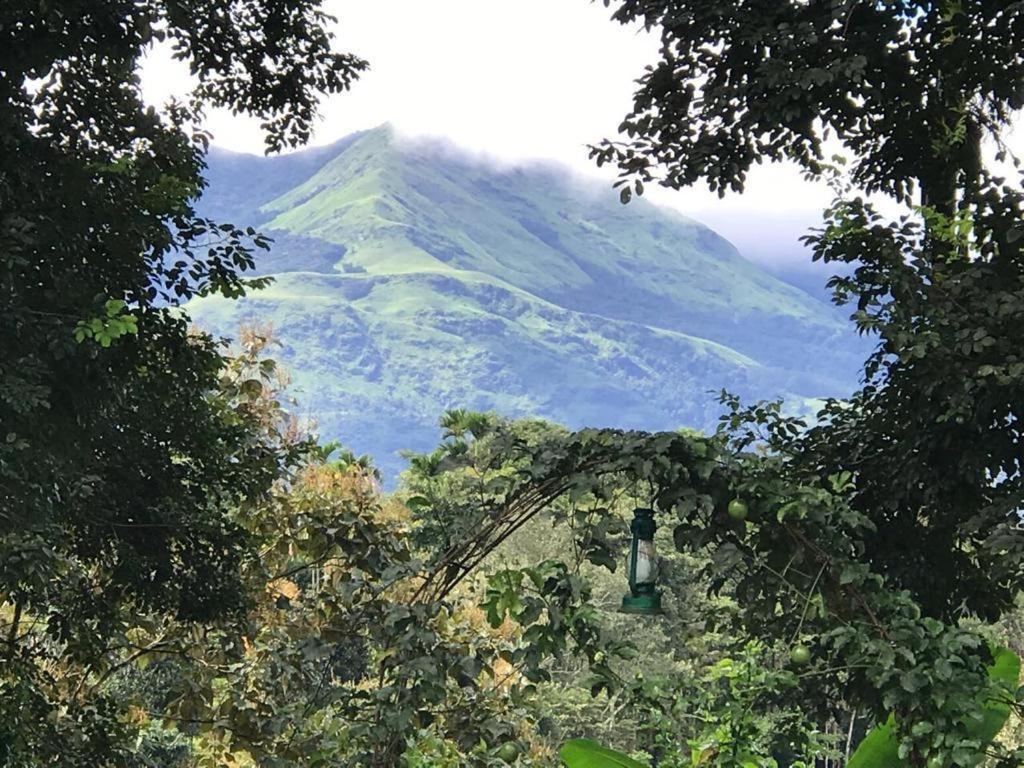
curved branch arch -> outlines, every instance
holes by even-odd
[[[470,535],[447,547],[431,568],[417,595],[423,599],[441,600],[509,536],[565,495],[606,498],[613,478],[648,483],[653,490],[651,502],[656,512],[665,513],[675,510],[684,499],[693,502],[693,511],[709,513],[727,502],[730,488],[729,467],[722,439],[692,433],[627,431],[610,429],[585,429],[532,443],[510,434],[502,434],[503,425],[497,425],[496,432],[489,432],[489,467],[497,461],[512,465],[513,469],[478,499],[478,514]],[[454,454],[466,456],[459,442]]]

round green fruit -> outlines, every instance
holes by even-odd
[[[932,755],[928,760],[926,764],[928,768],[945,768],[945,763],[943,759],[938,755]]]
[[[803,665],[808,663],[811,658],[811,651],[804,645],[797,645],[792,648],[790,655],[790,660],[797,665]]]
[[[728,514],[733,520],[742,521],[746,519],[748,515],[748,506],[742,499],[733,499],[728,506]]]
[[[497,756],[507,764],[512,764],[516,760],[520,753],[520,748],[515,742],[509,742],[502,745],[497,752]]]

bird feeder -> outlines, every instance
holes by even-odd
[[[663,613],[661,605],[661,592],[657,589],[658,561],[654,541],[656,528],[653,509],[636,508],[630,530],[632,535],[629,552],[626,563],[630,591],[622,599],[621,611],[632,614],[651,615],[659,615]]]

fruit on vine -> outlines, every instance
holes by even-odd
[[[521,751],[519,746],[514,742],[507,742],[500,747],[497,752],[497,757],[502,760],[507,764],[511,764],[515,762]]]
[[[799,643],[791,649],[790,659],[793,664],[800,665],[807,664],[811,658],[811,653],[808,647]]]
[[[942,758],[938,755],[933,755],[928,759],[926,764],[927,768],[945,768],[945,764]]]
[[[742,500],[737,498],[730,501],[728,507],[728,514],[733,520],[742,521],[746,519],[748,515],[748,505]]]

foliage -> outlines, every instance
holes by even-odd
[[[660,620],[639,620],[614,614],[626,586],[616,566],[625,556],[629,520],[636,505],[647,506],[656,490],[631,475],[630,467],[649,465],[654,452],[641,434],[621,435],[605,430],[574,434],[557,426],[529,420],[507,422],[493,415],[454,411],[442,418],[448,440],[435,453],[412,456],[404,492],[417,524],[413,533],[433,556],[435,575],[444,576],[452,544],[502,518],[513,497],[546,487],[546,467],[569,486],[596,482],[574,468],[566,446],[588,444],[595,452],[607,450],[607,463],[575,457],[599,477],[597,491],[545,489],[537,515],[498,542],[493,554],[476,567],[488,569],[500,563],[505,566],[491,575],[484,608],[513,616],[530,616],[532,563],[557,553],[588,587],[590,603],[599,610],[603,648],[578,666],[561,659],[557,673],[540,687],[541,705],[549,715],[547,729],[555,738],[583,733],[602,742],[628,746],[658,757],[660,766],[690,765],[690,742],[715,738],[701,723],[722,716],[724,702],[709,681],[717,661],[730,657],[762,677],[774,668],[771,681],[789,676],[786,645],[774,654],[747,652],[726,618],[738,609],[727,597],[707,599],[708,580],[699,572],[709,564],[706,558],[671,552],[672,532],[666,527],[657,536],[662,557],[660,584],[666,594],[669,616]],[[799,694],[799,687],[758,684],[757,707],[736,705],[737,719],[758,734],[774,734],[776,748],[791,753],[801,728],[810,737],[818,731],[799,710],[780,707],[780,690]],[[658,436],[662,445],[707,444],[708,438],[693,434]],[[477,539],[477,547],[486,550],[490,539]],[[707,471],[718,464],[711,460],[702,466]],[[618,474],[611,468],[621,461]],[[846,703],[835,701],[837,711]]]
[[[493,419],[486,434],[445,444],[427,467],[473,484],[475,493],[444,494],[450,519],[476,535],[449,548],[437,559],[431,582],[442,596],[514,527],[544,509],[557,509],[561,499],[595,514],[576,519],[601,519],[623,485],[644,488],[645,503],[673,521],[676,547],[706,554],[704,576],[711,589],[736,597],[737,611],[720,618],[734,635],[748,634],[788,646],[806,645],[812,657],[795,688],[787,693],[780,677],[773,685],[773,707],[792,706],[814,721],[831,717],[830,704],[841,700],[880,719],[895,711],[899,722],[913,722],[918,728],[899,732],[901,754],[939,756],[959,765],[978,749],[970,727],[977,698],[991,688],[985,670],[992,658],[985,640],[975,629],[925,617],[909,593],[889,586],[886,575],[863,558],[865,537],[875,531],[871,521],[848,504],[853,477],[841,473],[821,480],[781,450],[801,429],[800,421],[782,416],[777,403],[745,409],[729,397],[728,431],[712,437],[680,433],[643,433],[608,430],[529,430],[525,439],[522,427]],[[517,612],[517,580],[491,596],[495,605]],[[623,684],[607,662],[590,665],[602,688]],[[740,522],[727,515],[729,501],[739,496],[749,505],[749,519]],[[591,551],[601,553],[608,545],[594,529],[588,532]],[[757,443],[781,449],[776,454],[750,451]],[[942,733],[941,744],[927,737],[926,733]],[[430,507],[428,495],[418,507]]]
[[[1024,105],[1024,7],[1015,2],[780,2],[767,10],[753,3],[628,0],[614,3],[619,22],[639,21],[662,32],[661,60],[643,76],[624,129],[631,138],[623,145],[608,143],[594,151],[599,162],[615,161],[627,177],[635,174],[676,188],[704,180],[714,189],[742,189],[748,168],[757,161],[792,159],[814,178],[839,177],[844,158],[824,158],[824,137],[833,134],[850,156],[848,172],[821,231],[808,238],[817,260],[854,265],[853,274],[833,281],[838,302],[855,301],[858,330],[878,335],[879,346],[865,368],[866,384],[850,403],[829,403],[818,426],[794,452],[824,476],[846,471],[857,478],[852,504],[877,524],[878,533],[865,539],[869,559],[885,562],[888,576],[915,596],[929,615],[948,619],[964,609],[992,620],[1012,603],[1024,553],[1017,524],[1022,501],[1020,412],[1024,382],[1018,330],[1024,314],[1021,223],[1022,189],[986,168],[981,151],[983,138],[995,141],[1001,160],[1009,157],[999,138],[1013,111]],[[914,213],[889,224],[855,191],[880,192],[914,206]]]
[[[0,7],[0,420],[0,618],[4,628],[0,682],[0,760],[17,765],[108,765],[118,760],[132,727],[121,719],[122,705],[96,691],[113,648],[124,647],[124,617],[137,611],[191,623],[242,609],[238,570],[246,540],[227,513],[264,495],[290,459],[227,395],[217,391],[224,364],[221,348],[208,337],[192,334],[177,305],[196,295],[240,296],[248,285],[241,275],[268,241],[253,231],[213,222],[196,214],[206,137],[196,129],[205,106],[226,107],[264,119],[269,148],[292,146],[307,138],[318,93],[345,89],[364,64],[356,58],[331,52],[325,17],[315,2],[113,0],[109,2],[13,0]],[[141,57],[159,41],[189,66],[196,83],[188,103],[158,111],[144,104],[136,74]]]
[[[979,711],[972,715],[970,725],[971,734],[982,749],[986,749],[1008,720],[1019,680],[1021,662],[1019,657],[1009,649],[1000,648],[993,651],[994,662],[987,672],[996,686],[995,696],[990,699],[983,699],[976,702]],[[901,755],[896,735],[894,719],[890,717],[886,722],[877,726],[867,734],[850,759],[849,768],[897,768],[905,763],[905,755]],[[934,732],[928,723],[911,727],[925,735],[931,735],[936,746],[941,746],[944,734]],[[976,757],[971,753],[960,756],[959,762],[968,762]]]
[[[801,682],[799,670],[781,662],[779,653],[773,654],[757,643],[751,643],[714,664],[692,688],[680,692],[678,713],[699,720],[696,737],[690,738],[686,752],[676,744],[662,744],[663,751],[673,750],[675,760],[661,758],[662,765],[725,767],[752,765],[773,767],[779,764],[798,768],[830,755],[829,745],[798,708],[786,703],[786,695],[798,688]]]
[[[603,747],[589,740],[583,739],[574,739],[566,743],[559,754],[569,768],[643,768],[642,764],[626,756]]]
[[[10,575],[20,566],[39,580],[38,591],[3,609],[8,647],[0,685],[4,716],[0,732],[0,756],[6,765],[35,766],[60,758],[62,766],[123,764],[127,760],[146,760],[149,753],[170,762],[185,749],[176,736],[147,730],[137,715],[144,709],[129,707],[131,701],[164,702],[165,692],[148,677],[131,677],[135,663],[148,662],[153,655],[174,653],[168,639],[175,632],[195,638],[215,616],[239,614],[248,599],[238,571],[252,541],[230,516],[260,498],[254,491],[250,499],[226,495],[221,503],[234,505],[223,519],[210,521],[212,532],[230,538],[231,546],[222,553],[204,546],[198,529],[188,533],[196,552],[174,544],[165,567],[148,560],[149,578],[141,585],[155,591],[166,578],[162,600],[118,588],[113,574],[103,574],[98,563],[60,550],[62,541],[39,543],[53,572],[13,555],[3,564]],[[204,395],[221,422],[221,441],[234,432],[240,439],[235,469],[225,477],[238,492],[246,488],[241,480],[258,466],[252,457],[274,462],[251,482],[269,483],[278,473],[278,462],[295,460],[306,448],[293,418],[281,409],[281,376],[273,362],[262,357],[269,340],[262,332],[243,329],[240,354],[223,362],[217,389]],[[148,552],[156,551],[162,540],[153,532],[144,537],[136,533],[135,544],[148,543]],[[181,671],[169,661],[160,669],[164,685]],[[164,601],[180,599],[176,590],[181,590],[182,605],[173,612]],[[188,582],[189,578],[205,579],[202,584]]]
[[[376,492],[372,470],[344,455],[340,462],[314,461],[289,484],[279,486],[270,502],[238,509],[237,523],[247,531],[252,548],[241,569],[249,604],[246,616],[210,622],[200,631],[181,624],[161,624],[155,616],[137,617],[130,634],[138,651],[115,653],[116,671],[103,688],[128,704],[142,739],[138,755],[180,756],[190,765],[346,763],[364,765],[552,765],[550,711],[538,696],[541,690],[561,696],[553,677],[576,657],[584,662],[572,684],[580,691],[619,678],[633,656],[619,633],[609,632],[585,578],[572,563],[507,564],[437,602],[417,595],[434,553],[405,506]],[[483,439],[496,422],[495,417],[456,411],[444,419],[452,438],[473,427]],[[524,434],[565,436],[565,430],[536,422],[519,424]],[[559,518],[558,529],[580,532],[580,521],[568,514]],[[268,385],[263,392],[267,407],[280,399]],[[551,539],[542,535],[536,550],[551,552]],[[629,696],[640,700],[651,691],[640,684]],[[266,331],[249,330],[243,337],[265,339]]]
[[[693,750],[689,760],[678,762],[660,755],[658,764],[665,766],[680,765],[775,766],[778,748],[756,751],[761,744],[780,741],[779,723],[786,724],[786,713],[778,713],[765,725],[754,720],[753,710],[758,697],[770,697],[782,687],[795,686],[797,676],[791,672],[767,672],[756,652],[739,664],[727,658],[715,665],[705,682],[712,685],[698,690],[711,692],[707,699],[716,697],[714,682],[724,678],[729,681],[729,701],[715,701],[710,708],[686,706],[679,708],[691,717],[696,717],[706,724],[705,735],[691,742]],[[969,728],[975,740],[975,747],[953,757],[956,764],[975,764],[977,747],[985,750],[1009,718],[1020,669],[1020,659],[1008,649],[998,649],[993,654],[995,660],[988,673],[996,684],[997,698],[977,702],[980,710],[971,717]],[[899,768],[907,763],[901,752],[892,716],[887,722],[876,727],[867,734],[847,763],[852,768]],[[636,764],[625,756],[583,740],[567,742],[561,753],[569,768],[601,768]],[[818,759],[826,750],[813,733],[807,733],[807,754]],[[930,735],[935,746],[942,746],[944,735],[926,723],[913,728],[922,735]],[[784,765],[801,766],[809,764],[795,759],[792,752],[786,750]],[[791,723],[802,725],[798,714]],[[938,764],[934,758],[928,765]]]
[[[924,203],[946,214],[958,188],[973,185],[979,172],[981,137],[1005,126],[1011,111],[1024,106],[1020,84],[1024,78],[1024,9],[1013,1],[947,0],[926,3],[904,0],[812,2],[789,0],[772,4],[654,0],[603,0],[621,24],[638,22],[661,35],[660,59],[645,70],[622,128],[630,139],[623,144],[608,142],[593,151],[599,162],[616,161],[625,175],[653,179],[675,188],[706,182],[712,190],[742,190],[748,172],[754,163],[792,159],[813,176],[826,169],[825,136],[833,135],[853,154],[850,177],[859,188],[905,200],[917,188],[925,193]]]
[[[825,564],[811,567],[803,614],[821,628],[812,650],[851,651],[865,671],[851,674],[846,686],[861,696],[872,686],[881,695],[871,710],[881,722],[894,709],[899,753],[911,763],[969,764],[979,747],[966,726],[967,710],[989,686],[980,674],[989,654],[981,637],[958,623],[966,616],[993,621],[1015,604],[1024,558],[1019,511],[1024,503],[1020,422],[1024,391],[1019,332],[1024,315],[1021,187],[991,171],[982,155],[982,141],[990,140],[1015,175],[1020,169],[1000,141],[1014,111],[1024,106],[1024,6],[1017,2],[780,2],[775,4],[652,0],[606,0],[621,23],[639,21],[661,33],[659,59],[642,77],[623,128],[628,140],[594,148],[595,160],[619,165],[624,202],[651,180],[676,188],[704,181],[715,191],[741,190],[753,163],[790,159],[812,179],[832,180],[838,193],[822,229],[807,238],[817,260],[850,265],[853,272],[832,281],[837,303],[853,302],[858,330],[878,337],[877,351],[866,362],[864,387],[848,402],[827,402],[816,425],[787,424],[770,413],[734,409],[731,426],[764,428],[767,460],[752,462],[740,487],[783,525],[812,524],[806,547],[820,552]],[[878,636],[870,642],[851,626],[850,606],[835,605],[835,592],[853,584]],[[911,208],[898,222],[886,222],[861,193],[880,193]],[[775,505],[780,477],[791,483],[800,503]],[[825,157],[826,139],[832,136],[849,156]],[[783,557],[768,566],[791,579],[791,562]],[[838,545],[848,562],[831,578]],[[940,749],[925,736],[925,728],[946,740]],[[755,600],[773,600],[771,593],[752,586]]]
[[[313,463],[266,503],[239,510],[238,522],[254,545],[241,570],[250,604],[246,616],[209,623],[200,634],[183,624],[159,626],[149,618],[136,624],[136,641],[146,652],[124,658],[125,664],[174,658],[176,679],[157,704],[144,710],[142,720],[148,729],[162,723],[164,732],[190,734],[190,754],[197,765],[259,765],[474,766],[504,766],[511,749],[519,766],[548,765],[544,743],[535,736],[540,714],[532,703],[535,683],[548,678],[547,663],[574,650],[591,658],[612,650],[603,640],[583,584],[561,564],[551,563],[524,571],[494,573],[485,594],[462,594],[445,601],[420,600],[417,589],[425,573],[410,534],[411,522],[406,507],[377,493],[371,473],[354,464]],[[522,595],[509,589],[528,579],[532,590]]]
[[[733,648],[734,652],[704,666],[700,673],[690,679],[660,679],[641,674],[628,686],[633,706],[638,709],[643,729],[650,739],[646,749],[662,768],[697,768],[701,766],[790,766],[797,768],[834,754],[828,739],[786,695],[799,690],[800,677],[797,671],[780,662],[785,653],[772,653],[755,642]],[[574,764],[563,749],[563,756],[571,768]]]
[[[857,474],[853,504],[878,523],[878,533],[866,541],[870,558],[888,562],[891,576],[920,599],[923,611],[947,619],[968,612],[992,620],[1013,605],[1024,561],[1019,516],[1024,504],[1021,468],[1020,404],[1024,401],[1024,367],[1018,330],[1024,315],[1024,259],[1017,243],[1008,243],[1005,221],[1022,220],[1021,191],[1007,189],[1002,197],[988,185],[979,198],[962,202],[976,219],[969,239],[941,240],[944,229],[907,220],[886,226],[869,206],[858,201],[833,207],[823,232],[811,239],[819,257],[832,261],[861,261],[852,278],[835,282],[836,289],[856,302],[856,321],[863,330],[878,333],[881,344],[866,366],[867,386],[847,404],[829,403],[822,415],[824,423],[808,434],[799,450],[806,464]],[[916,544],[911,553],[899,544],[912,536]]]
[[[197,215],[205,138],[196,128],[205,104],[262,116],[272,150],[307,139],[317,91],[343,91],[365,64],[330,52],[325,17],[314,2],[119,0],[107,3],[8,2],[0,13],[0,231],[3,355],[0,370],[0,617],[5,632],[0,688],[0,760],[16,765],[104,766],[153,759],[210,765],[500,765],[550,762],[533,699],[567,657],[584,658],[591,693],[622,695],[643,714],[644,751],[679,766],[792,763],[822,750],[818,724],[848,705],[892,727],[882,746],[910,765],[976,766],[989,750],[1006,766],[1023,757],[989,742],[1008,711],[1008,684],[1020,671],[971,618],[996,619],[1013,606],[1023,574],[1021,436],[1024,194],[984,168],[980,148],[1022,104],[1024,5],[1018,2],[861,3],[617,0],[616,18],[661,27],[661,62],[640,81],[625,145],[607,144],[594,154],[624,171],[623,202],[654,177],[675,188],[703,179],[715,190],[741,189],[751,163],[789,157],[812,177],[836,179],[839,197],[810,243],[823,261],[856,264],[852,275],[832,281],[838,301],[856,301],[858,328],[879,337],[860,392],[848,403],[828,402],[816,426],[783,415],[778,402],[747,407],[726,394],[724,427],[717,435],[590,429],[572,431],[465,412],[449,414],[445,444],[413,462],[407,506],[382,500],[366,463],[348,454],[331,466],[323,448],[297,476],[286,475],[305,447],[297,424],[282,413],[277,369],[260,358],[267,334],[253,330],[241,357],[228,362],[212,338],[191,332],[178,305],[193,298],[241,296],[263,236]],[[656,510],[711,592],[731,608],[706,620],[733,638],[759,637],[665,692],[659,680],[626,674],[634,645],[608,631],[581,566],[615,567],[626,493]],[[574,560],[502,566],[475,596],[466,582],[501,544],[543,513],[571,530]],[[190,103],[146,110],[133,73],[154,40],[167,41],[198,80]],[[841,161],[822,158],[826,130],[852,151],[848,183],[918,206],[893,225],[842,185]],[[557,252],[558,234],[525,218],[518,223]],[[309,196],[309,215],[330,214],[330,201]],[[679,728],[684,709],[698,724]],[[704,354],[730,354],[700,342]],[[737,499],[748,514],[728,514]]]

